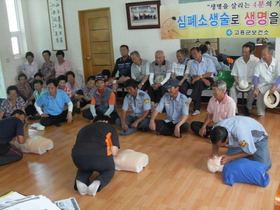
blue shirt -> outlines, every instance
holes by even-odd
[[[44,114],[45,113],[56,116],[60,114],[64,111],[64,106],[70,102],[70,100],[68,96],[65,91],[58,89],[56,91],[56,97],[54,98],[50,95],[48,91],[41,94],[41,95],[37,100],[36,102],[39,107],[43,106],[44,110]]]
[[[131,116],[136,117],[141,117],[144,111],[151,110],[151,100],[148,94],[145,92],[141,90],[137,90],[137,95],[135,99],[130,95],[126,95],[125,99],[124,100],[122,109],[127,111],[128,109],[132,109],[132,113]]]
[[[267,132],[261,124],[255,120],[249,117],[239,116],[234,116],[221,121],[214,126],[221,126],[227,129],[228,133],[228,135],[230,138],[228,143],[230,147],[239,147],[246,153],[250,155],[254,154],[257,150],[255,146],[255,143],[260,141],[264,139],[264,138],[268,136]]]
[[[178,92],[178,94],[176,98],[174,99],[172,99],[169,93],[165,93],[165,94],[161,99],[157,107],[156,108],[157,111],[161,113],[165,107],[165,109],[167,114],[165,119],[163,120],[166,122],[171,122],[174,124],[178,123],[181,119],[183,115],[188,115],[189,113],[189,109],[190,99],[185,96],[185,95]]]
[[[191,76],[196,75],[200,76],[210,72],[212,73],[216,72],[214,64],[211,59],[203,57],[200,63],[198,61],[194,60],[193,61],[190,65],[190,74]],[[213,74],[210,76],[213,77]]]

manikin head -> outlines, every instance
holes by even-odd
[[[207,162],[207,166],[210,172],[216,173],[214,172],[218,171],[222,172],[224,165],[221,165],[221,161],[222,157],[220,156],[214,156],[213,158],[209,158]]]

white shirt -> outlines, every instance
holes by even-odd
[[[239,81],[244,80],[248,82],[249,83],[253,82],[254,72],[256,66],[259,60],[260,59],[254,56],[250,56],[250,58],[248,62],[246,64],[243,58],[243,56],[241,56],[235,61],[231,74],[233,76],[237,76]]]
[[[268,66],[266,62],[262,60],[259,61],[255,69],[254,76],[260,77],[259,78],[258,84],[257,86],[264,95],[264,91],[265,92],[264,86],[269,85],[274,85],[274,84],[279,76],[280,76],[280,62],[278,61],[274,58],[272,58],[272,61],[270,65]]]
[[[28,61],[27,61],[23,64],[22,69],[23,69],[22,71],[27,77],[27,79],[32,78],[34,78],[34,76],[38,71],[38,65],[34,60],[30,65]]]

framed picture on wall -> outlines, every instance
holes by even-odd
[[[49,0],[47,1],[48,5],[49,18],[50,26],[50,30],[51,34],[52,44],[53,51],[62,50],[67,50],[67,45],[65,29],[64,18],[63,9],[63,5],[62,0]]]
[[[143,29],[156,28],[160,28],[160,14],[159,10],[160,5],[160,1],[149,1],[145,2],[127,3],[126,4],[127,19],[128,25],[128,29]]]

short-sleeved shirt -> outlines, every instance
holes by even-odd
[[[68,61],[64,60],[65,61],[61,64],[60,65],[57,61],[55,64],[55,78],[56,78],[61,75],[66,75],[64,74],[68,71],[71,71],[70,65]]]
[[[209,114],[213,114],[213,119],[212,119],[214,123],[217,123],[227,118],[235,116],[236,110],[236,104],[233,99],[226,94],[225,93],[224,99],[223,99],[220,104],[219,102],[214,96],[210,98],[207,108],[208,115]]]
[[[81,88],[82,91],[84,95],[84,99],[87,101],[90,101],[94,91],[98,90],[96,89],[98,88],[94,87],[90,89],[87,87],[87,84],[83,84]]]
[[[65,86],[63,87],[65,88],[61,89],[58,85],[58,89],[60,89],[64,91],[66,92],[66,93],[69,97],[70,99],[71,97],[71,93],[70,89]]]
[[[18,87],[19,94],[25,101],[30,98],[33,92],[33,90],[32,90],[30,85],[27,81],[23,84],[20,83],[16,84],[17,89]]]
[[[233,76],[237,76],[239,80],[239,81],[244,80],[248,82],[249,83],[253,82],[254,72],[256,66],[259,60],[259,58],[250,56],[250,58],[248,62],[246,64],[242,56],[235,61],[231,74]]]
[[[51,74],[51,76],[52,78],[55,74],[55,63],[51,61],[49,62],[44,62],[41,69],[41,74],[42,72],[43,76],[45,76],[49,74]]]
[[[93,92],[93,95],[91,101],[91,105],[95,105],[97,106],[97,110],[101,112],[102,113],[106,113],[110,105],[115,105],[116,100],[115,97],[115,93],[109,88],[105,88],[104,93],[102,94],[96,89],[97,90]],[[116,107],[114,107],[114,110],[116,110]]]
[[[75,96],[75,95],[78,90],[81,90],[82,86],[82,84],[76,80],[74,80],[74,84],[73,89],[71,86],[69,82],[67,82],[65,86],[69,89],[71,93],[71,97]]]
[[[123,104],[122,109],[127,111],[127,110],[131,109],[132,111],[131,116],[135,117],[139,117],[142,116],[143,112],[148,111],[146,110],[151,110],[151,100],[148,94],[145,92],[141,90],[137,90],[137,95],[135,99],[130,95],[129,94],[125,96]]]
[[[111,146],[115,146],[119,148],[120,148],[119,140],[117,131],[116,130],[113,126],[107,123],[103,122],[95,122],[84,127],[79,131],[77,137],[76,142],[73,149],[72,150],[72,156],[90,156],[95,155],[104,156],[108,156],[112,155],[110,148]]]
[[[34,76],[38,71],[38,65],[34,60],[30,65],[28,61],[26,61],[23,65],[22,67],[23,71],[23,72],[27,77],[27,79],[34,78]]]
[[[132,64],[131,69],[131,78],[137,80],[135,81],[141,82],[145,76],[150,74],[150,65],[149,61],[142,59],[141,60],[141,65],[139,66],[134,63]]]
[[[254,74],[254,76],[256,76],[259,78],[257,86],[260,90],[262,94],[264,94],[266,89],[263,89],[264,86],[269,85],[274,85],[274,84],[279,76],[280,76],[280,62],[273,58],[271,63],[269,67],[266,62],[262,60],[260,60],[256,66]]]
[[[165,107],[166,113],[167,114],[165,119],[163,120],[166,122],[171,122],[174,124],[178,123],[181,119],[183,115],[188,115],[189,113],[189,107],[190,99],[188,99],[185,95],[178,92],[178,94],[176,98],[174,99],[172,99],[169,93],[165,93],[165,94],[161,99],[157,107],[156,108],[157,111],[161,113]]]
[[[10,142],[14,137],[19,136],[24,136],[24,123],[19,119],[15,117],[11,117],[7,118],[0,120],[0,144],[4,144]]]
[[[70,102],[70,100],[66,93],[62,90],[58,89],[56,91],[56,97],[54,98],[50,95],[48,91],[41,94],[41,95],[37,101],[36,100],[36,104],[40,107],[42,107],[43,105],[44,110],[45,111],[43,112],[51,115],[56,116],[60,114],[64,111],[64,106]]]
[[[176,74],[175,75],[175,77],[180,76],[184,76],[185,74],[189,74],[184,71],[186,70],[189,58],[185,58],[185,61],[183,63],[177,62],[173,62],[172,65],[172,73]]]
[[[33,95],[35,99],[36,102],[37,100],[40,96],[41,94],[47,91],[47,89],[43,88],[42,89],[40,93],[36,90],[33,92]]]
[[[220,126],[226,128],[228,132],[228,136],[230,137],[229,142],[229,147],[239,147],[246,153],[250,155],[254,154],[257,150],[255,146],[255,143],[260,141],[264,139],[264,138],[268,136],[267,132],[261,124],[255,120],[249,117],[239,116],[235,116],[226,119],[218,123],[213,127]]]
[[[161,64],[163,65],[158,65],[154,60],[151,64],[150,71],[150,73],[154,73],[154,79],[155,81],[156,77],[160,76],[164,76],[165,77],[167,73],[171,73],[172,71],[172,63],[166,60],[163,60],[165,61]]]
[[[207,54],[209,53],[205,53],[201,56],[203,57],[211,59],[213,62],[216,70],[221,70],[221,66],[217,59],[217,57]]]
[[[199,62],[195,60],[192,61],[190,65],[190,72],[191,76],[198,75],[198,76],[203,75],[207,73],[212,73],[211,77],[213,77],[213,73],[216,72],[214,64],[211,59],[203,57],[202,58],[201,62]]]
[[[14,106],[11,106],[10,101],[9,99],[5,99],[2,103],[0,109],[1,112],[4,112],[4,117],[10,117],[10,116],[14,110],[18,109],[22,110],[25,106],[25,102],[21,97],[17,97],[16,102]]]
[[[118,77],[122,76],[131,77],[131,66],[133,62],[134,61],[132,61],[130,56],[127,56],[129,57],[125,60],[124,61],[122,57],[121,57],[117,59],[115,65],[114,69],[112,73],[112,77]]]

